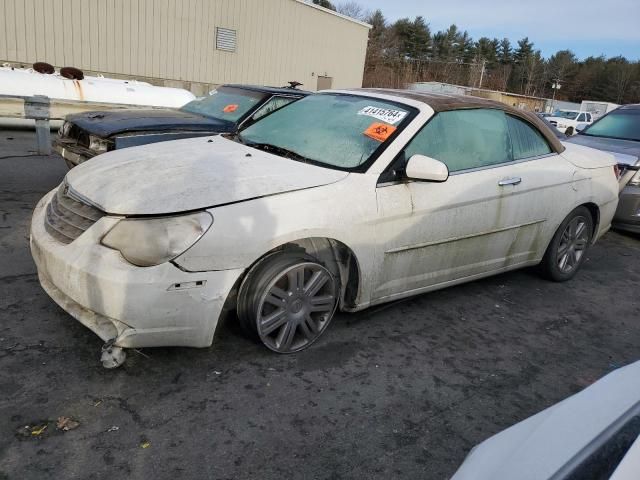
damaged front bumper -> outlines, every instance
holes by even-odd
[[[52,141],[53,148],[65,161],[70,169],[88,160],[97,154],[88,148],[78,145],[76,141],[66,138],[57,137]]]
[[[47,233],[44,226],[46,207],[56,191],[52,191],[40,201],[34,212],[31,227],[31,249],[42,287],[56,303],[102,339],[116,347],[129,348],[165,346],[207,347],[211,345],[216,326],[227,298],[241,273],[242,269],[204,272],[185,272],[169,262],[153,267],[139,267],[129,264],[118,252],[100,244],[100,238],[120,219],[107,216],[103,217],[70,244],[63,244]]]

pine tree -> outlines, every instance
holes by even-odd
[[[334,5],[328,0],[313,0],[313,4],[329,9],[335,11],[336,9]]]

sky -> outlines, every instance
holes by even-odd
[[[501,38],[508,37],[515,46],[517,40],[527,36],[546,58],[563,49],[570,49],[581,59],[602,54],[608,57],[622,55],[631,60],[640,60],[640,0],[492,0],[360,0],[356,2],[370,10],[381,9],[389,22],[406,17],[413,18],[418,15],[423,16],[433,32],[445,29],[454,22],[461,30],[467,30],[475,40],[483,36]],[[336,0],[337,5],[342,1]]]

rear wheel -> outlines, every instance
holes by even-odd
[[[279,353],[291,353],[299,351],[309,346],[320,337],[329,324],[335,312],[338,301],[339,283],[332,273],[316,259],[302,252],[280,252],[267,257],[250,271],[240,290],[238,301],[238,315],[243,328],[270,349]]]
[[[559,227],[549,245],[540,266],[542,272],[546,277],[556,281],[565,281],[570,279],[576,274],[586,257],[593,233],[593,221],[590,211],[585,207],[578,207],[570,213]]]

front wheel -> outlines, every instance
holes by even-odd
[[[565,131],[565,135],[570,136],[572,136],[574,133],[574,128],[572,127],[568,127]]]
[[[339,283],[331,272],[316,259],[301,252],[281,252],[269,256],[251,270],[241,288],[238,299],[238,316],[244,329],[253,336],[258,338],[268,348],[279,353],[293,353],[308,347],[321,336],[329,324],[335,312],[338,302]]]
[[[548,278],[555,281],[565,281],[573,278],[584,261],[593,235],[593,221],[590,211],[585,207],[578,207],[570,213],[559,227],[549,245],[540,265],[542,273]]]

